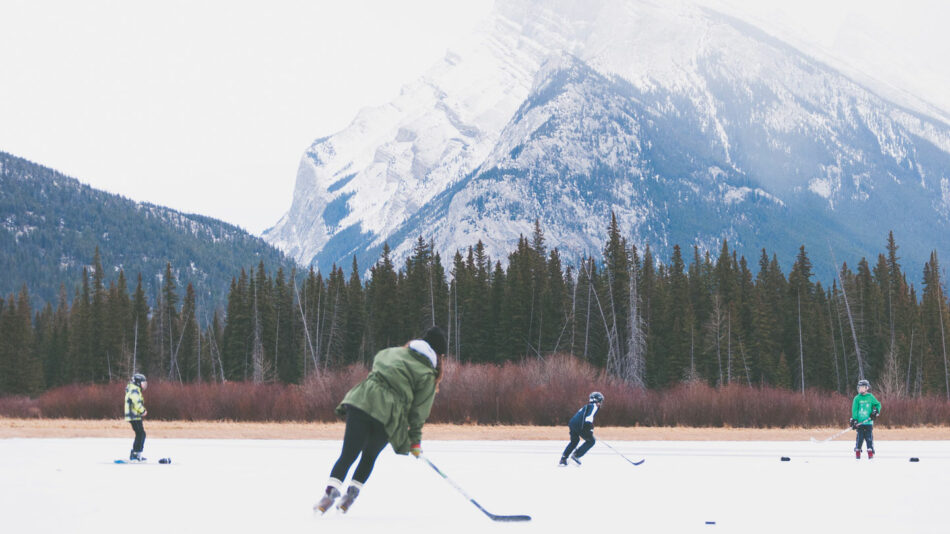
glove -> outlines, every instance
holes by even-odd
[[[856,419],[852,418],[849,420],[849,424],[851,428],[852,429],[856,429],[858,425],[858,421]]]
[[[419,458],[422,453],[421,444],[419,443],[418,443],[411,445],[410,452],[414,457]]]
[[[879,414],[879,412],[877,408],[873,408],[869,416],[870,420],[874,421]]]
[[[589,422],[584,422],[582,427],[584,431],[592,431],[593,429],[593,423]]]

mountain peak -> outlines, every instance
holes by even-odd
[[[542,221],[550,245],[577,254],[598,250],[612,212],[634,244],[650,243],[659,256],[675,243],[716,250],[724,238],[742,254],[766,247],[793,251],[803,244],[822,252],[831,245],[855,255],[872,253],[890,229],[903,234],[904,254],[916,259],[948,238],[915,239],[919,228],[947,228],[950,205],[946,176],[950,176],[950,126],[889,102],[826,65],[748,25],[688,3],[609,0],[582,3],[526,1],[502,2],[478,32],[385,106],[364,110],[345,131],[315,142],[302,159],[291,211],[264,237],[302,262],[325,268],[357,258],[364,268],[375,262],[383,242],[388,242],[396,259],[407,254],[418,235],[433,239],[438,250],[448,253],[482,240],[493,257],[504,257],[521,234],[529,235],[535,219]],[[919,215],[922,222],[880,217],[896,207]]]

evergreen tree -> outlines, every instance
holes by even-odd
[[[221,352],[224,373],[226,380],[248,380],[248,370],[245,364],[250,349],[251,335],[251,318],[248,303],[248,295],[249,283],[246,271],[243,268],[238,279],[232,279],[231,288],[229,292],[225,325],[223,330]]]
[[[275,339],[274,363],[278,380],[284,383],[299,383],[302,374],[301,349],[299,343],[300,339],[295,318],[296,314],[293,291],[286,280],[283,268],[279,268],[274,282],[275,322]],[[295,278],[296,272],[291,271],[291,279]]]
[[[382,255],[380,259],[371,269],[370,278],[367,289],[367,316],[370,344],[368,353],[374,354],[381,349],[401,344],[405,341],[400,327],[402,315],[397,286],[397,275],[391,259],[388,244],[384,244]]]
[[[936,251],[932,251],[929,262],[924,265],[923,278],[924,289],[922,297],[921,316],[923,335],[922,388],[924,393],[945,395],[950,401],[950,373],[947,350],[948,320],[947,299],[940,276],[940,271]]]
[[[201,334],[196,315],[196,298],[194,286],[189,282],[186,288],[186,292],[180,315],[181,326],[180,327],[181,333],[176,352],[176,360],[177,368],[171,370],[171,375],[181,381],[193,382],[206,380],[208,372],[207,362],[204,362],[206,368],[202,368],[200,340]]]
[[[354,255],[352,263],[350,276],[347,285],[347,306],[344,324],[344,362],[349,363],[364,362],[367,358],[364,341],[364,333],[366,324],[365,313],[365,297],[356,257]]]

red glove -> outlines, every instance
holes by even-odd
[[[415,457],[417,458],[422,454],[422,450],[420,442],[412,445],[410,449],[410,453]]]

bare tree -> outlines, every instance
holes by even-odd
[[[839,280],[841,284],[842,293],[851,330],[858,367],[858,379],[865,379],[864,365],[857,337],[854,321],[846,291],[845,282],[841,279],[840,272],[834,259],[834,254],[832,249],[832,254],[833,264]]]
[[[717,385],[721,387],[724,383],[721,349],[721,341],[723,326],[725,319],[725,311],[719,294],[717,292],[713,297],[713,305],[710,311],[710,317],[705,328],[707,336],[711,337],[714,345],[717,359],[718,371],[718,380]]]
[[[800,290],[797,294],[798,316],[798,328],[800,351],[801,388],[802,396],[805,392],[804,363],[803,346],[803,339],[801,317],[801,307]]]
[[[627,349],[624,358],[626,364],[622,378],[630,384],[640,388],[645,387],[646,330],[641,311],[642,304],[639,297],[638,282],[638,273],[635,262],[631,261],[629,281],[630,287],[628,309],[628,326]]]
[[[255,284],[253,312],[254,316],[254,326],[251,353],[252,375],[252,381],[255,383],[261,383],[264,379],[264,354],[261,331],[260,316],[258,304],[257,288]]]

